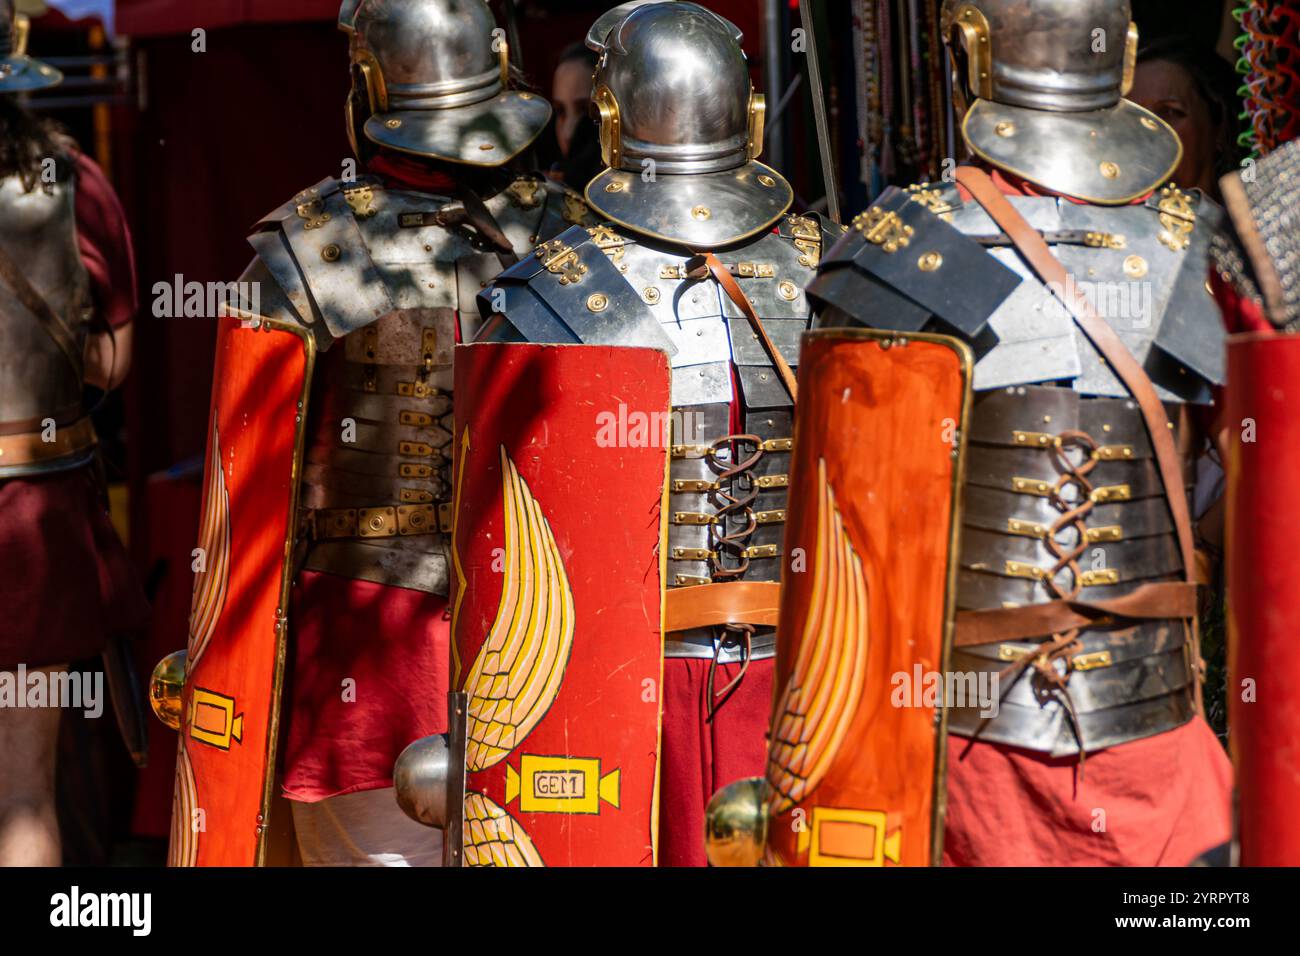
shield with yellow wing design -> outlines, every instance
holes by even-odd
[[[568,866],[653,866],[660,715],[664,499],[670,442],[670,384],[667,357],[657,350],[612,347],[479,344],[457,347],[456,406],[473,412],[457,422],[454,552],[453,686],[463,692],[464,754],[464,797],[460,828],[463,865]],[[643,420],[647,429],[619,428],[617,423]]]
[[[314,342],[297,329],[225,318],[220,320],[209,426],[203,509],[194,561],[195,580],[188,647],[164,660],[155,673],[150,692],[156,713],[180,733],[168,864],[176,866],[251,866],[265,863],[285,648],[285,628],[304,420],[314,358]]]
[[[784,551],[791,562],[784,572],[767,779],[743,782],[718,793],[710,807],[708,843],[714,862],[804,866],[937,865],[941,855],[946,737],[941,696],[923,692],[946,673],[954,611],[958,499],[971,397],[972,355],[962,343],[947,337],[828,329],[804,335]]]

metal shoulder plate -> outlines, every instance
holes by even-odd
[[[903,332],[919,332],[935,319],[941,332],[956,333],[977,341],[985,332],[990,317],[1021,283],[1020,277],[989,256],[978,242],[963,233],[944,218],[961,205],[954,186],[945,185],[908,190],[888,189],[873,206],[854,219],[849,230],[824,259],[819,276],[808,291],[818,313],[833,307],[861,325]]]
[[[518,256],[524,259],[541,242],[549,241],[572,226],[591,226],[597,221],[583,199],[576,193],[537,174],[518,177],[505,189],[484,202],[509,240]],[[502,260],[492,250],[466,255],[456,265],[462,332],[461,340],[467,342],[475,338],[483,322],[474,304],[476,298],[502,270]]]
[[[820,313],[817,325],[858,324],[901,331],[958,332],[976,348],[976,390],[1069,379],[1078,393],[1125,398],[1128,392],[1047,286],[1040,282],[991,218],[976,203],[963,203],[954,186],[944,184],[885,194],[831,253],[810,293]],[[1198,194],[1168,187],[1136,206],[1102,207],[1049,197],[1008,197],[1013,206],[1045,239],[1072,279],[1144,367],[1164,400],[1199,403],[1211,401],[1210,385],[1222,383],[1224,333],[1206,282],[1211,241],[1224,217],[1218,206]],[[939,294],[931,297],[916,274],[927,269],[935,276],[949,274]],[[949,253],[954,232],[959,237],[960,261]],[[929,221],[916,217],[919,205],[928,210]]]
[[[278,305],[286,304],[298,322],[314,330],[323,346],[394,312],[439,309],[466,310],[473,298],[501,268],[498,250],[467,221],[460,203],[451,197],[385,187],[377,178],[365,177],[349,183],[329,178],[302,192],[258,223],[249,241],[278,288],[271,295]],[[523,177],[484,202],[518,252],[529,248],[564,226],[566,214],[577,218],[582,211],[558,189],[535,177]]]
[[[676,350],[645,302],[620,270],[612,255],[626,240],[609,226],[590,227],[573,226],[500,274],[477,298],[484,325],[479,341],[521,341],[541,343],[624,345],[658,348],[672,355]]]

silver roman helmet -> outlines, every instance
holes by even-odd
[[[1046,188],[1100,204],[1122,204],[1142,196],[1168,179],[1181,159],[1182,147],[1172,128],[1150,112],[1123,98],[1131,86],[1137,51],[1137,27],[1131,21],[1129,0],[945,0],[940,19],[955,71],[955,85],[970,104],[961,128],[970,151],[994,166]]]
[[[527,148],[544,129],[552,114],[548,101],[536,95],[510,89],[509,52],[505,36],[484,0],[343,0],[338,26],[349,34],[355,94],[349,100],[348,130],[357,150],[360,136],[392,150],[473,166],[501,166]]]
[[[39,15],[45,11],[44,4],[28,0],[19,0],[17,7],[14,0],[0,0],[0,94],[20,93],[51,87],[61,83],[63,76],[59,70],[26,56],[26,49],[30,26],[29,15]]]
[[[601,146],[606,169],[586,187],[589,204],[614,222],[643,234],[700,249],[718,248],[749,238],[773,226],[794,200],[790,185],[777,172],[755,161],[763,143],[764,101],[753,89],[738,27],[696,3],[641,0],[612,8],[591,27],[586,43],[601,56],[594,78],[593,105],[599,116]]]

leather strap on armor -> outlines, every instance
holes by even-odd
[[[1117,618],[1156,620],[1193,617],[1197,612],[1196,585],[1184,582],[1151,582],[1121,597],[1107,601],[1058,600],[1030,606],[958,612],[953,646],[966,647],[1042,636],[1078,628],[1096,627],[1111,623],[1108,619]]]
[[[36,318],[46,333],[53,339],[70,363],[79,381],[84,378],[84,356],[77,350],[76,337],[63,320],[33,286],[28,281],[12,258],[0,246],[0,275],[19,300]]]
[[[793,400],[797,401],[797,385],[794,373],[773,342],[752,304],[726,266],[721,263],[713,253],[705,253],[691,260],[687,266],[688,274],[693,274],[706,267],[731,300],[744,314],[753,330],[758,337]]]
[[[664,632],[670,633],[711,626],[734,625],[776,626],[779,618],[780,583],[776,582],[752,581],[741,581],[670,589],[666,592],[665,605]]]
[[[42,431],[5,435],[0,435],[0,467],[21,466],[57,459],[92,447],[97,442],[91,419],[83,418],[70,425],[56,428],[52,441],[46,441]]]
[[[1189,582],[1195,565],[1190,512],[1186,497],[1179,492],[1183,485],[1182,470],[1167,414],[1148,376],[1113,330],[1097,313],[1085,295],[1071,283],[1064,265],[1055,257],[1041,235],[1023,218],[982,170],[970,166],[957,169],[957,179],[1003,230],[1033,270],[1061,301],[1079,326],[1109,363],[1137,401],[1148,426],[1173,516]],[[1067,287],[1076,290],[1072,298],[1063,293]]]
[[[1071,282],[1064,266],[1053,254],[1041,235],[1030,226],[983,171],[966,165],[957,170],[957,179],[1009,238],[1026,262],[1057,297],[1129,390],[1138,404],[1148,429],[1166,492],[1166,500],[1173,516],[1188,585],[1195,588],[1195,549],[1189,505],[1183,489],[1182,468],[1166,411],[1146,373],[1109,325],[1100,317],[1086,296]],[[1202,709],[1200,683],[1196,680],[1197,711]],[[1199,647],[1193,646],[1198,675],[1201,671]],[[1066,288],[1075,289],[1074,296],[1064,294]]]

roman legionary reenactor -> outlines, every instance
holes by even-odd
[[[133,716],[122,641],[144,626],[148,611],[142,589],[110,520],[95,432],[82,391],[87,384],[106,391],[118,387],[129,370],[136,294],[131,238],[120,203],[100,168],[52,123],[31,114],[16,95],[52,87],[63,80],[58,70],[26,55],[29,20],[15,14],[14,0],[0,0],[0,600],[6,612],[0,635],[0,675],[8,690],[0,699],[0,865],[59,865],[60,841],[55,809],[56,756],[62,708],[77,702],[45,700],[54,706],[22,706],[32,680],[53,681],[73,663],[101,655],[119,718]],[[134,755],[142,759],[138,725],[120,722]]]
[[[1300,665],[1292,624],[1298,611],[1288,570],[1300,520],[1294,498],[1294,478],[1300,439],[1296,424],[1300,358],[1300,302],[1294,284],[1298,250],[1295,182],[1300,173],[1300,141],[1293,139],[1298,89],[1283,76],[1284,50],[1294,50],[1294,3],[1256,3],[1241,11],[1248,36],[1242,56],[1250,66],[1246,107],[1260,159],[1221,181],[1232,237],[1216,242],[1212,284],[1229,330],[1227,400],[1222,432],[1229,469],[1227,550],[1230,749],[1236,773],[1236,859],[1243,865],[1300,866],[1300,822],[1291,808],[1300,797],[1300,770],[1292,756],[1300,744],[1300,700],[1294,689]]]
[[[1215,386],[1224,381],[1223,333],[1206,285],[1207,252],[1222,213],[1206,198],[1167,182],[1181,155],[1180,142],[1167,124],[1123,98],[1131,79],[1137,40],[1127,1],[1055,0],[1041,3],[948,0],[941,19],[966,108],[960,127],[973,159],[949,182],[887,190],[826,257],[810,293],[819,316],[804,345],[801,405],[786,546],[814,549],[809,573],[787,577],[777,675],[780,686],[766,786],[749,789],[768,805],[768,861],[805,865],[945,862],[954,865],[1186,864],[1228,836],[1231,775],[1225,754],[1200,713],[1194,532],[1187,494]],[[719,860],[755,857],[740,793],[712,819]]]
[[[622,857],[597,829],[579,830],[587,856],[571,849],[578,836],[514,856],[515,861],[704,864],[703,812],[715,788],[763,768],[779,581],[786,559],[781,550],[799,338],[809,323],[804,287],[833,236],[818,218],[787,215],[792,189],[777,172],[755,161],[762,148],[763,98],[754,92],[736,26],[697,4],[641,1],[609,10],[590,30],[587,44],[600,55],[592,92],[606,167],[586,188],[587,201],[606,220],[596,227],[570,229],[506,272],[480,298],[486,323],[476,342],[551,343],[565,348],[477,343],[461,348],[457,371],[480,378],[518,374],[508,438],[484,437],[480,419],[468,431],[466,488],[496,467],[497,448],[531,485],[561,479],[572,508],[596,513],[603,530],[584,539],[573,531],[577,518],[548,517],[556,540],[574,541],[582,557],[611,555],[584,593],[576,566],[568,569],[577,614],[634,590],[633,613],[607,608],[603,638],[578,630],[556,708],[572,708],[621,699],[608,681],[629,671],[618,650],[648,674],[644,700],[663,705],[657,847],[649,812]],[[454,638],[468,667],[481,640],[478,605],[497,606],[500,581],[486,574],[480,586],[471,579]],[[504,357],[538,347],[530,368],[571,360],[574,366],[552,386],[514,371]],[[629,457],[646,443],[658,447],[663,460],[647,467],[647,484],[628,491]],[[552,822],[526,802],[504,806],[516,831],[542,833]],[[488,520],[467,495],[459,495],[456,520],[477,528]],[[505,799],[530,786],[526,754],[504,782]],[[633,792],[626,773],[624,807],[654,801],[652,762],[644,788]],[[578,412],[586,423],[567,446],[552,418]],[[646,721],[649,752],[656,750],[657,713],[632,705],[629,720]],[[616,657],[584,687],[577,670],[612,650]],[[671,436],[658,418],[648,431],[638,421],[645,408],[671,414]],[[496,705],[477,698],[468,683],[471,747],[475,714]],[[469,790],[487,779],[468,760]],[[648,658],[631,636],[649,631]],[[631,741],[619,761],[642,757]],[[637,362],[643,373],[624,377],[623,368]],[[466,836],[467,862],[480,844]],[[586,465],[593,442],[603,456]]]
[[[245,309],[221,325],[210,431],[207,487],[183,698],[169,702],[182,734],[171,856],[173,864],[249,864],[268,860],[267,831],[287,833],[286,813],[268,821],[273,786],[291,801],[298,850],[304,864],[438,865],[439,836],[405,818],[393,796],[392,768],[409,741],[447,729],[453,348],[479,328],[475,297],[493,276],[541,241],[589,217],[581,197],[521,171],[520,157],[550,120],[549,103],[514,87],[505,35],[482,0],[347,0],[338,21],[349,37],[353,83],[346,114],[359,175],[321,180],[266,216],[248,238],[257,255],[243,276]]]

